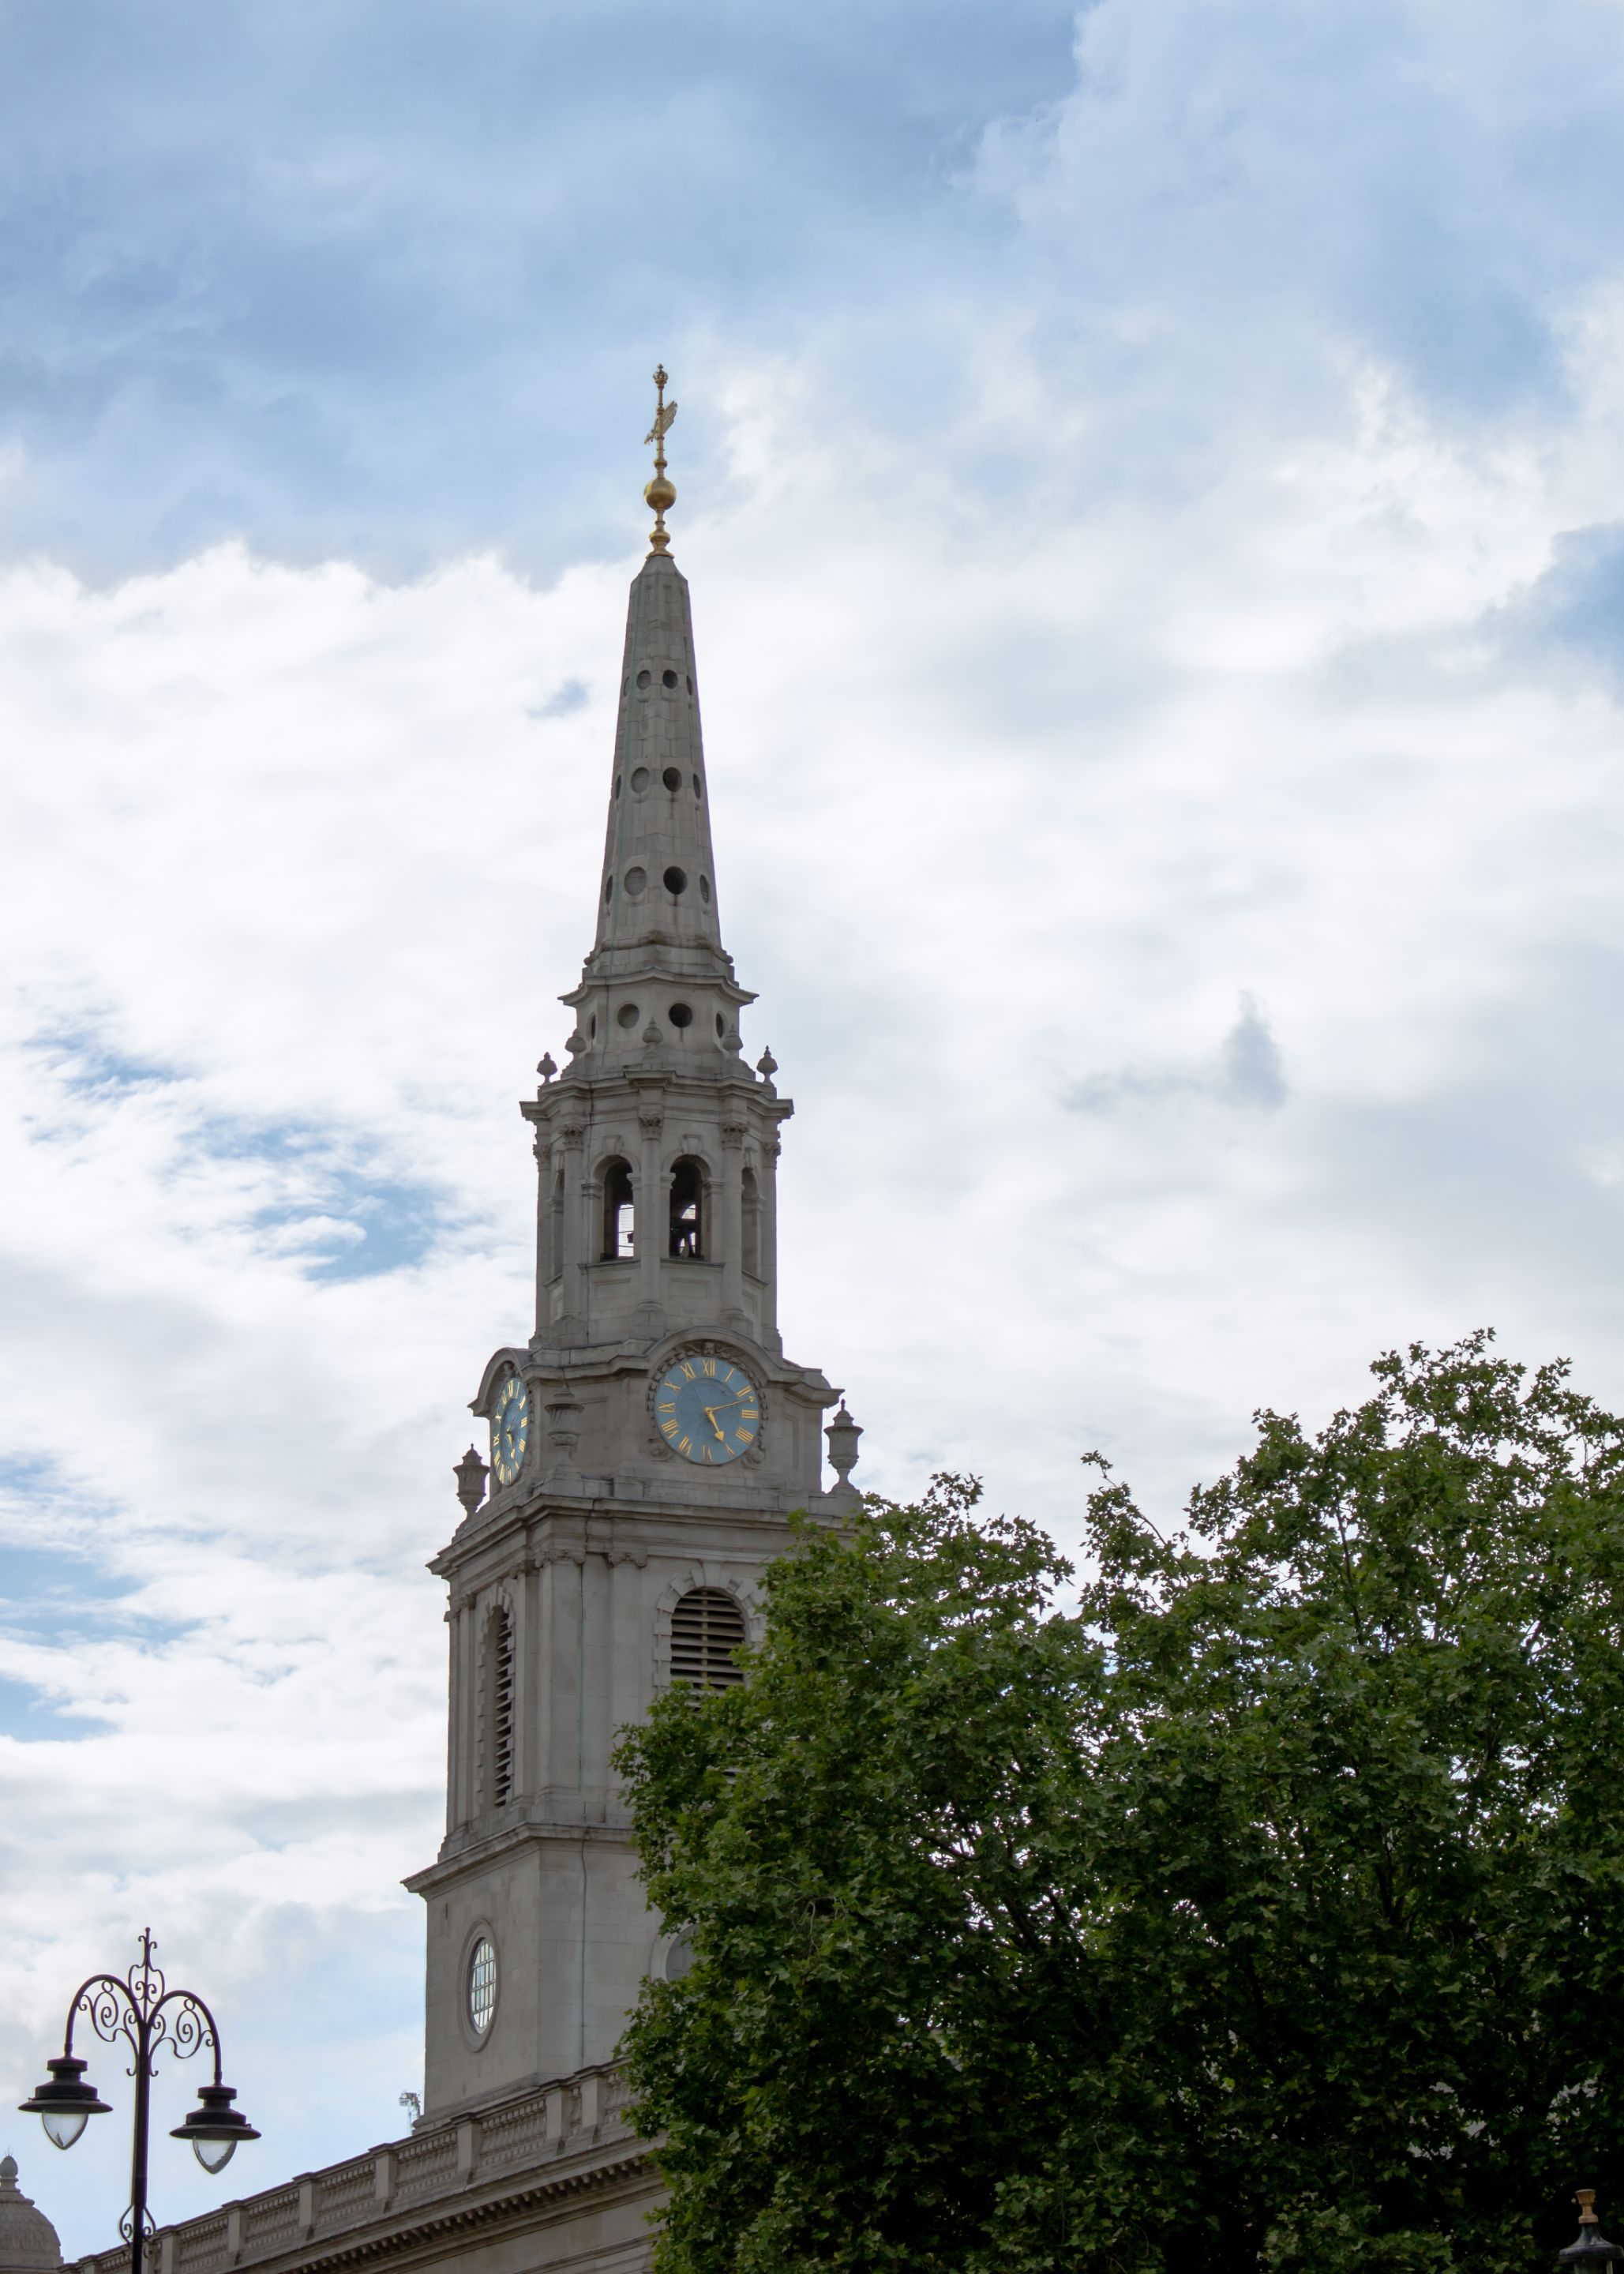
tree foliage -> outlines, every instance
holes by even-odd
[[[1260,1413],[1255,1449],[1191,1501],[1187,1531],[1164,1540],[1109,1476],[1089,1502],[1089,1579],[1067,1598],[1068,1567],[1034,1527],[979,1515],[974,1483],[943,1476],[917,1508],[874,1504],[846,1536],[808,1525],[768,1577],[768,1630],[746,1684],[702,1705],[671,1695],[621,1750],[651,1899],[696,1953],[684,1980],[648,1984],[627,2044],[644,2128],[661,2135],[671,2190],[658,2274],[1083,2270],[1533,2270],[1569,2233],[1575,2181],[1620,2202],[1624,2078],[1612,2037],[1624,1986],[1624,1423],[1572,1390],[1563,1364],[1525,1372],[1477,1338],[1378,1361],[1375,1396],[1310,1438],[1293,1418]]]

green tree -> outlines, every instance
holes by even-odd
[[[1089,1580],[1066,1600],[1069,1569],[1032,1526],[978,1515],[974,1484],[943,1476],[917,1508],[875,1503],[846,1537],[808,1525],[768,1578],[768,1630],[746,1685],[702,1703],[670,1695],[621,1749],[651,1900],[696,1954],[685,1979],[648,1985],[627,2042],[643,2127],[661,2135],[671,2192],[658,2274],[1137,2270],[1548,2269],[1578,2180],[1621,2202],[1624,2071],[1614,2039],[1624,1977],[1624,1422],[1572,1390],[1561,1363],[1529,1372],[1497,1358],[1485,1337],[1378,1361],[1376,1395],[1311,1439],[1293,1418],[1259,1414],[1255,1449],[1191,1501],[1187,1531],[1164,1540],[1109,1476],[1089,1502]]]

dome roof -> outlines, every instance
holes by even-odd
[[[58,2235],[51,2224],[17,2187],[18,2165],[9,2155],[0,2159],[0,2274],[53,2274],[62,2264]]]

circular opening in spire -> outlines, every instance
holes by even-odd
[[[725,1031],[724,1019],[718,1012],[716,1015],[715,1021],[716,1032],[718,1039],[723,1037]]]
[[[639,865],[628,870],[623,881],[623,888],[626,894],[635,900],[643,896],[647,882],[646,871]]]
[[[703,798],[703,788],[700,776],[696,773],[691,777],[694,794],[696,800]]]
[[[640,691],[646,691],[651,683],[651,673],[646,668],[642,668],[636,674],[635,684]]]
[[[667,792],[674,793],[681,787],[681,774],[676,767],[666,767],[662,773],[662,783]]]
[[[604,899],[606,903],[611,900],[613,893],[613,877],[605,877],[604,892]]]
[[[702,874],[699,880],[701,896],[703,902],[708,905],[710,899],[710,887],[709,878]]]
[[[672,1026],[683,1030],[692,1023],[693,1014],[691,1006],[680,1002],[671,1005],[667,1013]]]
[[[598,1021],[596,1014],[592,1014],[590,1022],[589,1034],[590,1039],[595,1039],[598,1027]]]
[[[664,870],[663,880],[665,889],[674,896],[679,896],[686,890],[688,882],[686,872],[679,867],[672,866]]]
[[[621,1005],[616,1013],[617,1023],[623,1028],[629,1029],[636,1027],[640,1018],[640,1009],[636,1004],[628,1002]]]
[[[691,697],[693,692],[693,682],[690,675],[686,680],[687,691]]]
[[[613,796],[618,799],[621,793],[622,784],[622,778],[617,774],[614,785]]]
[[[668,690],[674,690],[678,684],[678,675],[674,670],[667,669],[662,672],[662,686]]]
[[[631,787],[635,794],[641,794],[646,791],[650,777],[649,770],[639,765],[631,775]]]

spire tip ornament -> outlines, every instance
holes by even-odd
[[[645,502],[655,511],[656,520],[650,541],[651,553],[665,554],[669,551],[669,536],[665,525],[665,515],[676,502],[677,492],[667,477],[664,440],[677,413],[678,404],[674,400],[666,405],[664,390],[670,380],[663,365],[658,365],[652,376],[657,388],[657,407],[653,423],[644,441],[655,448],[655,475],[643,492]]]

